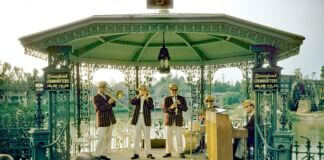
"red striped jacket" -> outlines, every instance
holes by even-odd
[[[115,107],[115,102],[111,104],[108,104],[108,102],[110,98],[108,95],[103,95],[107,98],[105,99],[102,95],[98,94],[97,95],[93,97],[94,109],[95,107],[96,114],[96,118],[97,126],[100,127],[106,127],[116,123],[115,115],[114,114],[112,108]]]
[[[178,106],[178,111],[176,114],[175,109],[170,109],[170,108],[173,103],[172,96],[169,96],[164,99],[163,106],[164,118],[164,122],[165,126],[172,126],[174,121],[175,121],[176,126],[180,126],[179,127],[183,126],[184,120],[183,122],[183,117],[182,112],[188,110],[186,101],[184,97],[178,95],[176,99],[180,101],[180,103]]]
[[[151,110],[153,110],[154,109],[153,100],[150,96],[147,100],[144,100],[143,111],[144,122],[146,126],[151,126]],[[130,102],[133,105],[135,105],[135,109],[134,109],[132,118],[131,123],[132,125],[136,125],[138,120],[141,104],[141,99],[136,97],[135,97],[131,99]]]

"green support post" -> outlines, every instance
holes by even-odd
[[[255,92],[255,109],[254,122],[254,126],[255,126],[259,125],[260,115],[260,92]],[[253,154],[254,160],[257,160],[258,159],[259,147],[259,135],[256,129],[254,131],[254,147]]]
[[[274,160],[291,160],[292,158],[292,154],[293,136],[295,134],[290,131],[278,131],[273,134],[274,139],[274,148],[280,149],[282,151],[279,151],[275,152],[274,156]]]
[[[204,93],[205,95],[204,91],[205,87],[204,86],[205,82],[204,77],[204,66],[202,66],[200,67],[201,71],[201,73],[200,77],[201,75],[200,80],[201,80],[200,83],[201,81],[200,86],[200,94],[201,92],[200,97],[200,108],[203,108],[204,106]]]
[[[27,132],[31,135],[30,139],[32,148],[32,159],[35,160],[47,160],[46,153],[46,148],[42,147],[43,146],[48,144],[49,140],[50,131],[49,130],[41,129],[36,129],[34,128]]]

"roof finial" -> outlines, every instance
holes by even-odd
[[[167,9],[172,9],[173,7],[173,0],[147,0],[147,9],[160,9],[159,12],[160,13],[169,13],[169,10]]]

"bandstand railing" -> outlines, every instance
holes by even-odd
[[[302,145],[296,140],[294,143],[292,151],[292,155],[293,159],[298,160],[320,160],[324,159],[324,154],[322,150],[323,149],[323,145],[322,142],[318,142],[318,143],[315,147],[313,143],[313,147],[309,138],[302,136],[300,137],[306,139],[306,144],[304,145]]]

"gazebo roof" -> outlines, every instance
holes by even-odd
[[[158,65],[157,60],[159,51],[162,46],[162,33],[165,32],[165,36],[166,46],[169,51],[172,65],[199,65],[222,64],[232,62],[236,62],[249,61],[253,60],[253,54],[250,49],[252,44],[268,44],[280,48],[278,55],[279,60],[298,54],[300,46],[305,38],[299,35],[283,31],[251,22],[223,14],[129,14],[125,15],[97,15],[78,21],[44,31],[19,38],[25,49],[26,54],[45,59],[47,58],[46,47],[53,45],[72,45],[73,51],[70,57],[73,61],[89,63],[95,63],[113,65],[153,66]]]

